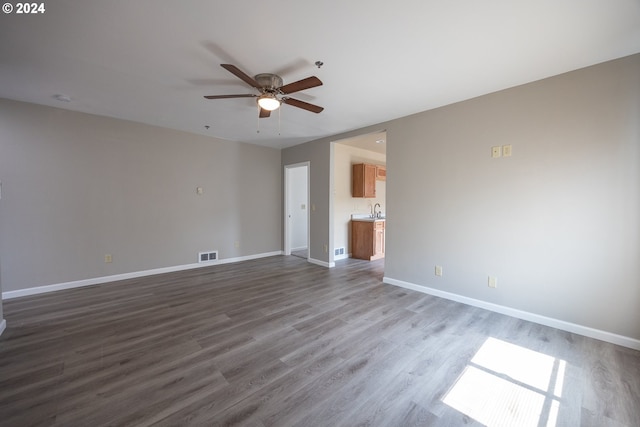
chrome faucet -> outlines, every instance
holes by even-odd
[[[376,217],[380,217],[381,212],[378,211],[377,213],[376,208],[377,207],[381,208],[381,205],[378,203],[377,202],[374,206],[373,211],[373,216]]]

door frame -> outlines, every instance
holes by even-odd
[[[290,210],[293,206],[290,206],[290,174],[291,170],[302,167],[306,167],[306,189],[306,207],[307,233],[307,260],[309,260],[311,243],[310,238],[310,161],[307,161],[284,166],[284,216],[283,220],[284,224],[284,255],[291,255],[291,231]]]

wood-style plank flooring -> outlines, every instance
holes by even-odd
[[[192,425],[221,426],[477,426],[481,425],[548,426],[640,426],[640,352],[382,283],[383,261],[344,260],[332,270],[313,265],[297,257],[279,256],[239,263],[216,266],[4,301],[7,328],[0,338],[0,426],[171,426]]]

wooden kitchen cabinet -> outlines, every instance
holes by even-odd
[[[368,260],[374,260],[384,258],[385,254],[385,220],[363,220],[365,221],[351,220],[351,254],[352,258]]]
[[[386,166],[378,165],[376,165],[376,180],[382,181],[386,181]]]
[[[365,198],[374,198],[376,195],[376,165],[362,163],[360,164],[354,164],[352,172],[352,197]]]

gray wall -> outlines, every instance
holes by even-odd
[[[640,340],[640,55],[635,55],[478,98],[283,150],[283,162],[312,160],[311,195],[322,208],[321,217],[312,215],[312,255],[318,254],[319,245],[330,234],[327,207],[331,202],[329,182],[331,141],[383,129],[387,129],[387,223],[385,276],[391,279],[443,291]],[[513,157],[491,159],[491,147],[512,144]],[[498,288],[492,289],[486,285],[489,274],[498,278]],[[444,277],[434,276],[434,265],[443,265]]]
[[[309,248],[310,258],[324,262],[329,262],[329,253],[324,251],[324,245],[330,246],[329,225],[330,200],[329,196],[330,182],[330,145],[328,141],[319,141],[299,145],[282,150],[281,180],[284,180],[284,166],[309,161],[310,163],[309,172],[310,190],[309,188],[310,211]]]
[[[388,227],[386,271],[388,277],[630,337],[640,338],[640,57],[636,55],[398,120],[388,125]],[[490,157],[491,146],[507,144],[513,145],[513,157],[495,159]],[[497,290],[486,285],[489,274],[498,278]],[[443,265],[444,277],[434,277],[434,265]]]
[[[227,141],[130,122],[0,99],[0,178],[3,182],[0,251],[3,291],[7,291],[105,276],[196,263],[198,251],[219,250],[220,259],[260,254],[281,250],[282,193],[279,150]],[[113,255],[113,264],[103,262],[106,253]],[[203,187],[203,195],[196,194],[196,187]]]

